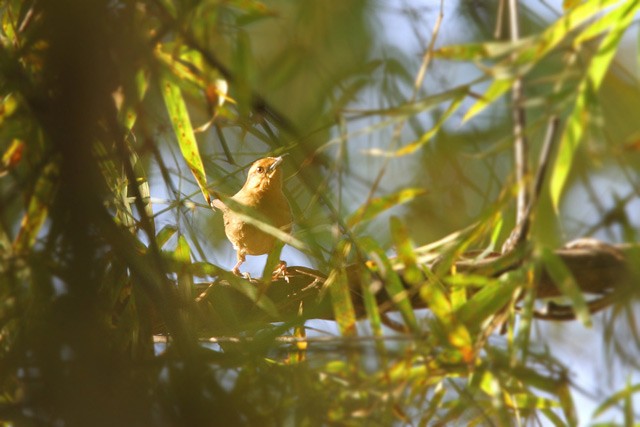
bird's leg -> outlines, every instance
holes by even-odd
[[[240,266],[246,259],[244,252],[239,249],[237,251],[237,262],[233,268],[232,270],[233,274],[237,275],[238,276],[243,276],[239,269]]]

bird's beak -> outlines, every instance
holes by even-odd
[[[272,172],[273,171],[281,164],[284,159],[283,160],[283,156],[280,156],[276,158],[274,163],[271,164],[268,169],[268,172]]]

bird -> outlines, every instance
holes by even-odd
[[[242,188],[234,195],[230,199],[239,204],[258,213],[271,225],[287,233],[291,232],[293,219],[290,205],[283,191],[283,174],[280,166],[283,160],[283,156],[278,157],[268,157],[257,160],[251,165],[245,182]],[[250,224],[220,199],[218,198],[212,201],[212,206],[221,210],[223,214],[225,233],[236,251],[237,261],[231,272],[241,277],[240,267],[246,259],[246,255],[262,255],[273,251],[276,239],[273,235],[269,234]],[[274,274],[283,274],[286,270],[286,264],[282,260]]]

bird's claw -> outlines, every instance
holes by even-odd
[[[280,261],[278,265],[274,270],[272,274],[272,280],[276,280],[280,278],[283,278],[288,284],[289,282],[289,278],[287,274],[287,263],[284,261]]]

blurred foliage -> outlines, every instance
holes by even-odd
[[[521,3],[521,39],[508,40],[506,2],[416,2],[252,0],[44,1],[7,0],[0,4],[0,361],[0,419],[4,425],[392,425],[578,425],[569,366],[531,342],[535,278],[543,266],[553,271],[578,318],[587,326],[591,322],[584,296],[552,249],[569,238],[586,234],[637,243],[640,151],[636,113],[640,107],[638,76],[621,57],[637,57],[625,41],[640,6],[637,1],[565,1],[555,17],[543,17],[534,1]],[[304,318],[273,324],[257,320],[256,312],[276,318],[287,302],[269,300],[260,288],[228,273],[230,254],[218,213],[209,209],[210,198],[240,189],[246,167],[258,157],[286,154],[286,190],[296,218],[295,259],[326,273],[326,295],[338,326],[303,330]],[[525,87],[526,134],[536,155],[550,117],[559,116],[563,123],[556,159],[535,215],[531,261],[497,278],[459,274],[449,268],[465,251],[481,248],[481,257],[498,246],[511,229],[516,184],[511,159],[513,127],[507,95],[519,78]],[[626,344],[628,355],[639,349],[636,323],[637,291],[625,289],[614,313],[625,316],[626,331],[606,329],[608,342]],[[619,410],[628,426],[633,423],[639,386],[631,382],[603,400],[593,416]],[[249,312],[238,312],[223,296],[204,303],[196,285],[222,279],[252,304]],[[357,262],[367,318],[359,322],[349,295],[348,264]],[[413,34],[416,48],[392,44],[397,25],[403,25],[401,45]],[[378,292],[390,294],[396,317],[377,301]],[[431,314],[412,310],[412,297],[429,303]],[[594,215],[585,218],[585,206],[570,201],[585,196]],[[214,344],[199,340],[210,329],[218,333]],[[154,345],[153,334],[160,331],[171,339]],[[441,261],[433,272],[424,265],[437,256]],[[422,247],[450,233],[448,240]],[[393,267],[404,265],[402,277]]]

